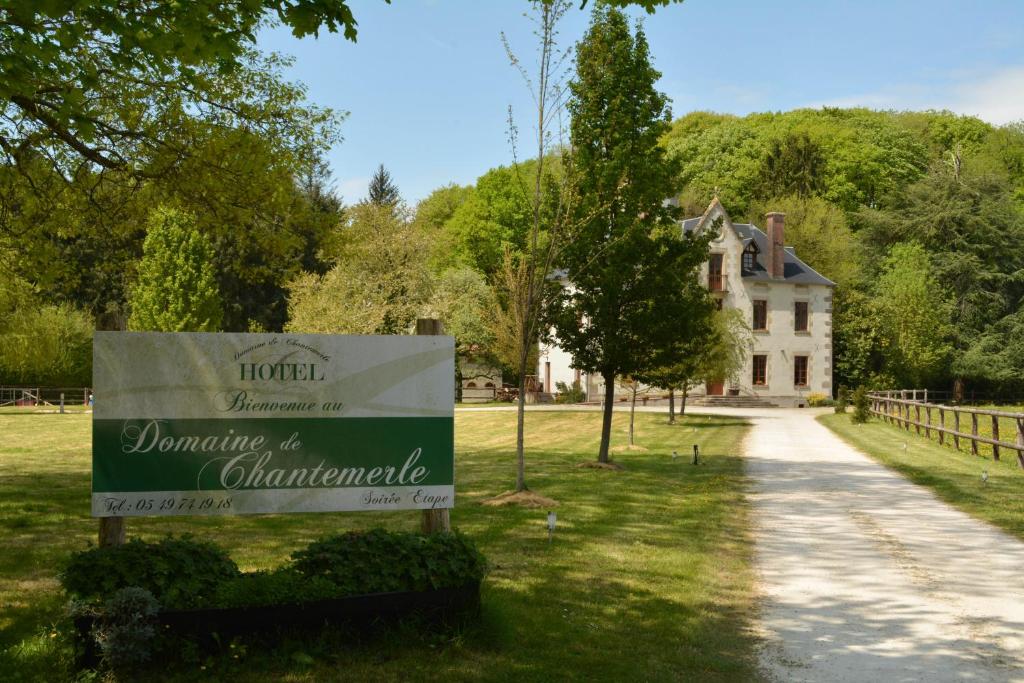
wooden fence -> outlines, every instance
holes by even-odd
[[[928,403],[925,394],[922,401],[905,398],[909,391],[889,391],[869,394],[873,414],[908,431],[915,430],[916,434],[931,439],[933,431],[937,435],[938,443],[945,446],[951,438],[954,447],[960,451],[962,440],[969,444],[970,452],[978,456],[980,443],[989,446],[994,459],[999,461],[1002,451],[1016,452],[1018,464],[1024,469],[1024,413],[1020,413]],[[984,428],[989,434],[982,434],[979,428]],[[1001,422],[1008,428],[1001,430]],[[968,424],[970,431],[964,431]]]

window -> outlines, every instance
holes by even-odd
[[[753,315],[752,328],[756,331],[763,331],[767,330],[767,300],[753,300]]]
[[[808,329],[808,302],[804,301],[795,301],[794,320],[794,330],[798,332],[806,332]]]
[[[742,260],[742,268],[746,271],[753,271],[756,263],[757,248],[752,241],[743,251]]]
[[[807,386],[808,381],[808,356],[794,356],[794,386],[803,387]]]
[[[767,385],[767,355],[752,355],[753,365],[752,383],[756,386],[763,386]]]
[[[709,276],[708,286],[711,291],[724,291],[723,263],[723,255],[720,253],[712,253],[709,259]]]

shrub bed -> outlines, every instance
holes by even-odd
[[[207,642],[210,634],[198,630],[232,630],[240,633],[286,622],[300,625],[306,611],[322,623],[329,616],[394,616],[418,607],[444,611],[477,603],[479,584],[487,570],[487,561],[468,538],[456,533],[425,536],[377,529],[364,532],[350,532],[317,540],[292,555],[287,563],[270,571],[242,572],[224,551],[213,544],[183,537],[150,542],[135,539],[121,546],[94,548],[73,554],[61,574],[61,582],[70,600],[85,665],[100,659],[107,667],[138,666],[164,647],[160,638],[190,636],[198,643]],[[416,594],[437,593],[417,601]]]

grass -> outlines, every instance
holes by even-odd
[[[817,418],[846,441],[885,465],[901,473],[915,483],[929,487],[943,500],[976,517],[989,522],[1024,540],[1024,472],[1017,466],[1015,452],[1006,453],[999,461],[994,461],[990,451],[976,456],[928,440],[912,431],[908,432],[875,418],[862,425],[853,424],[849,415],[828,414]],[[983,471],[988,471],[988,481],[983,485],[981,477]]]
[[[647,450],[617,454],[625,472],[575,468],[596,454],[600,415],[596,412],[528,412],[528,482],[534,490],[560,501],[555,541],[548,545],[544,510],[484,507],[479,502],[511,487],[513,475],[514,412],[460,412],[456,416],[458,497],[452,523],[475,539],[494,565],[483,592],[483,613],[478,623],[448,634],[426,634],[401,626],[375,638],[355,639],[333,630],[317,638],[292,638],[275,646],[238,648],[232,654],[146,676],[155,680],[433,680],[538,681],[561,680],[756,680],[753,577],[743,465],[737,451],[746,426],[736,419],[696,417],[670,427],[659,414],[637,414],[637,439]],[[53,627],[63,613],[57,575],[62,559],[92,540],[98,523],[88,516],[90,419],[88,415],[0,415],[0,529],[4,539],[0,562],[0,667],[5,681],[69,679],[68,649]],[[273,566],[315,537],[352,528],[417,528],[419,512],[129,519],[128,534],[150,538],[187,531],[222,543],[245,570]],[[683,456],[673,463],[670,452],[689,453],[699,443],[705,463],[694,468]],[[616,415],[613,446],[625,442],[626,414]]]

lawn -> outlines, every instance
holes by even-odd
[[[849,415],[823,415],[819,420],[845,440],[885,465],[901,473],[914,482],[931,488],[940,498],[974,516],[991,523],[1024,540],[1024,471],[1017,466],[1016,451],[1004,452],[1000,461],[994,461],[988,448],[976,456],[927,439],[874,418],[866,424],[858,425],[852,423]],[[989,473],[987,483],[982,482],[982,471]]]
[[[374,638],[353,639],[334,631],[315,641],[292,639],[272,649],[255,648],[150,676],[156,680],[446,680],[533,681],[564,680],[750,680],[757,677],[751,624],[754,616],[753,578],[743,464],[737,453],[746,426],[736,419],[696,417],[670,427],[661,415],[638,413],[638,443],[645,449],[616,453],[624,472],[574,467],[596,454],[600,415],[595,412],[530,412],[527,425],[528,481],[532,489],[560,501],[555,541],[548,545],[544,511],[485,507],[479,501],[508,489],[513,477],[514,412],[464,412],[457,414],[457,506],[452,513],[452,524],[474,538],[494,565],[483,591],[483,612],[479,622],[452,634],[430,635],[399,628]],[[4,680],[58,680],[67,677],[67,649],[51,628],[61,615],[63,602],[56,579],[62,559],[94,539],[97,523],[88,516],[90,416],[82,415],[1,414],[0,419],[0,524],[4,538],[0,564],[0,667]],[[273,566],[318,535],[380,525],[396,529],[416,529],[419,512],[179,518],[132,518],[128,534],[151,538],[167,533],[190,532],[222,543],[245,570]],[[699,443],[705,463],[693,467],[685,456],[673,463],[671,450],[688,453]],[[616,414],[614,446],[624,442],[627,414]]]

